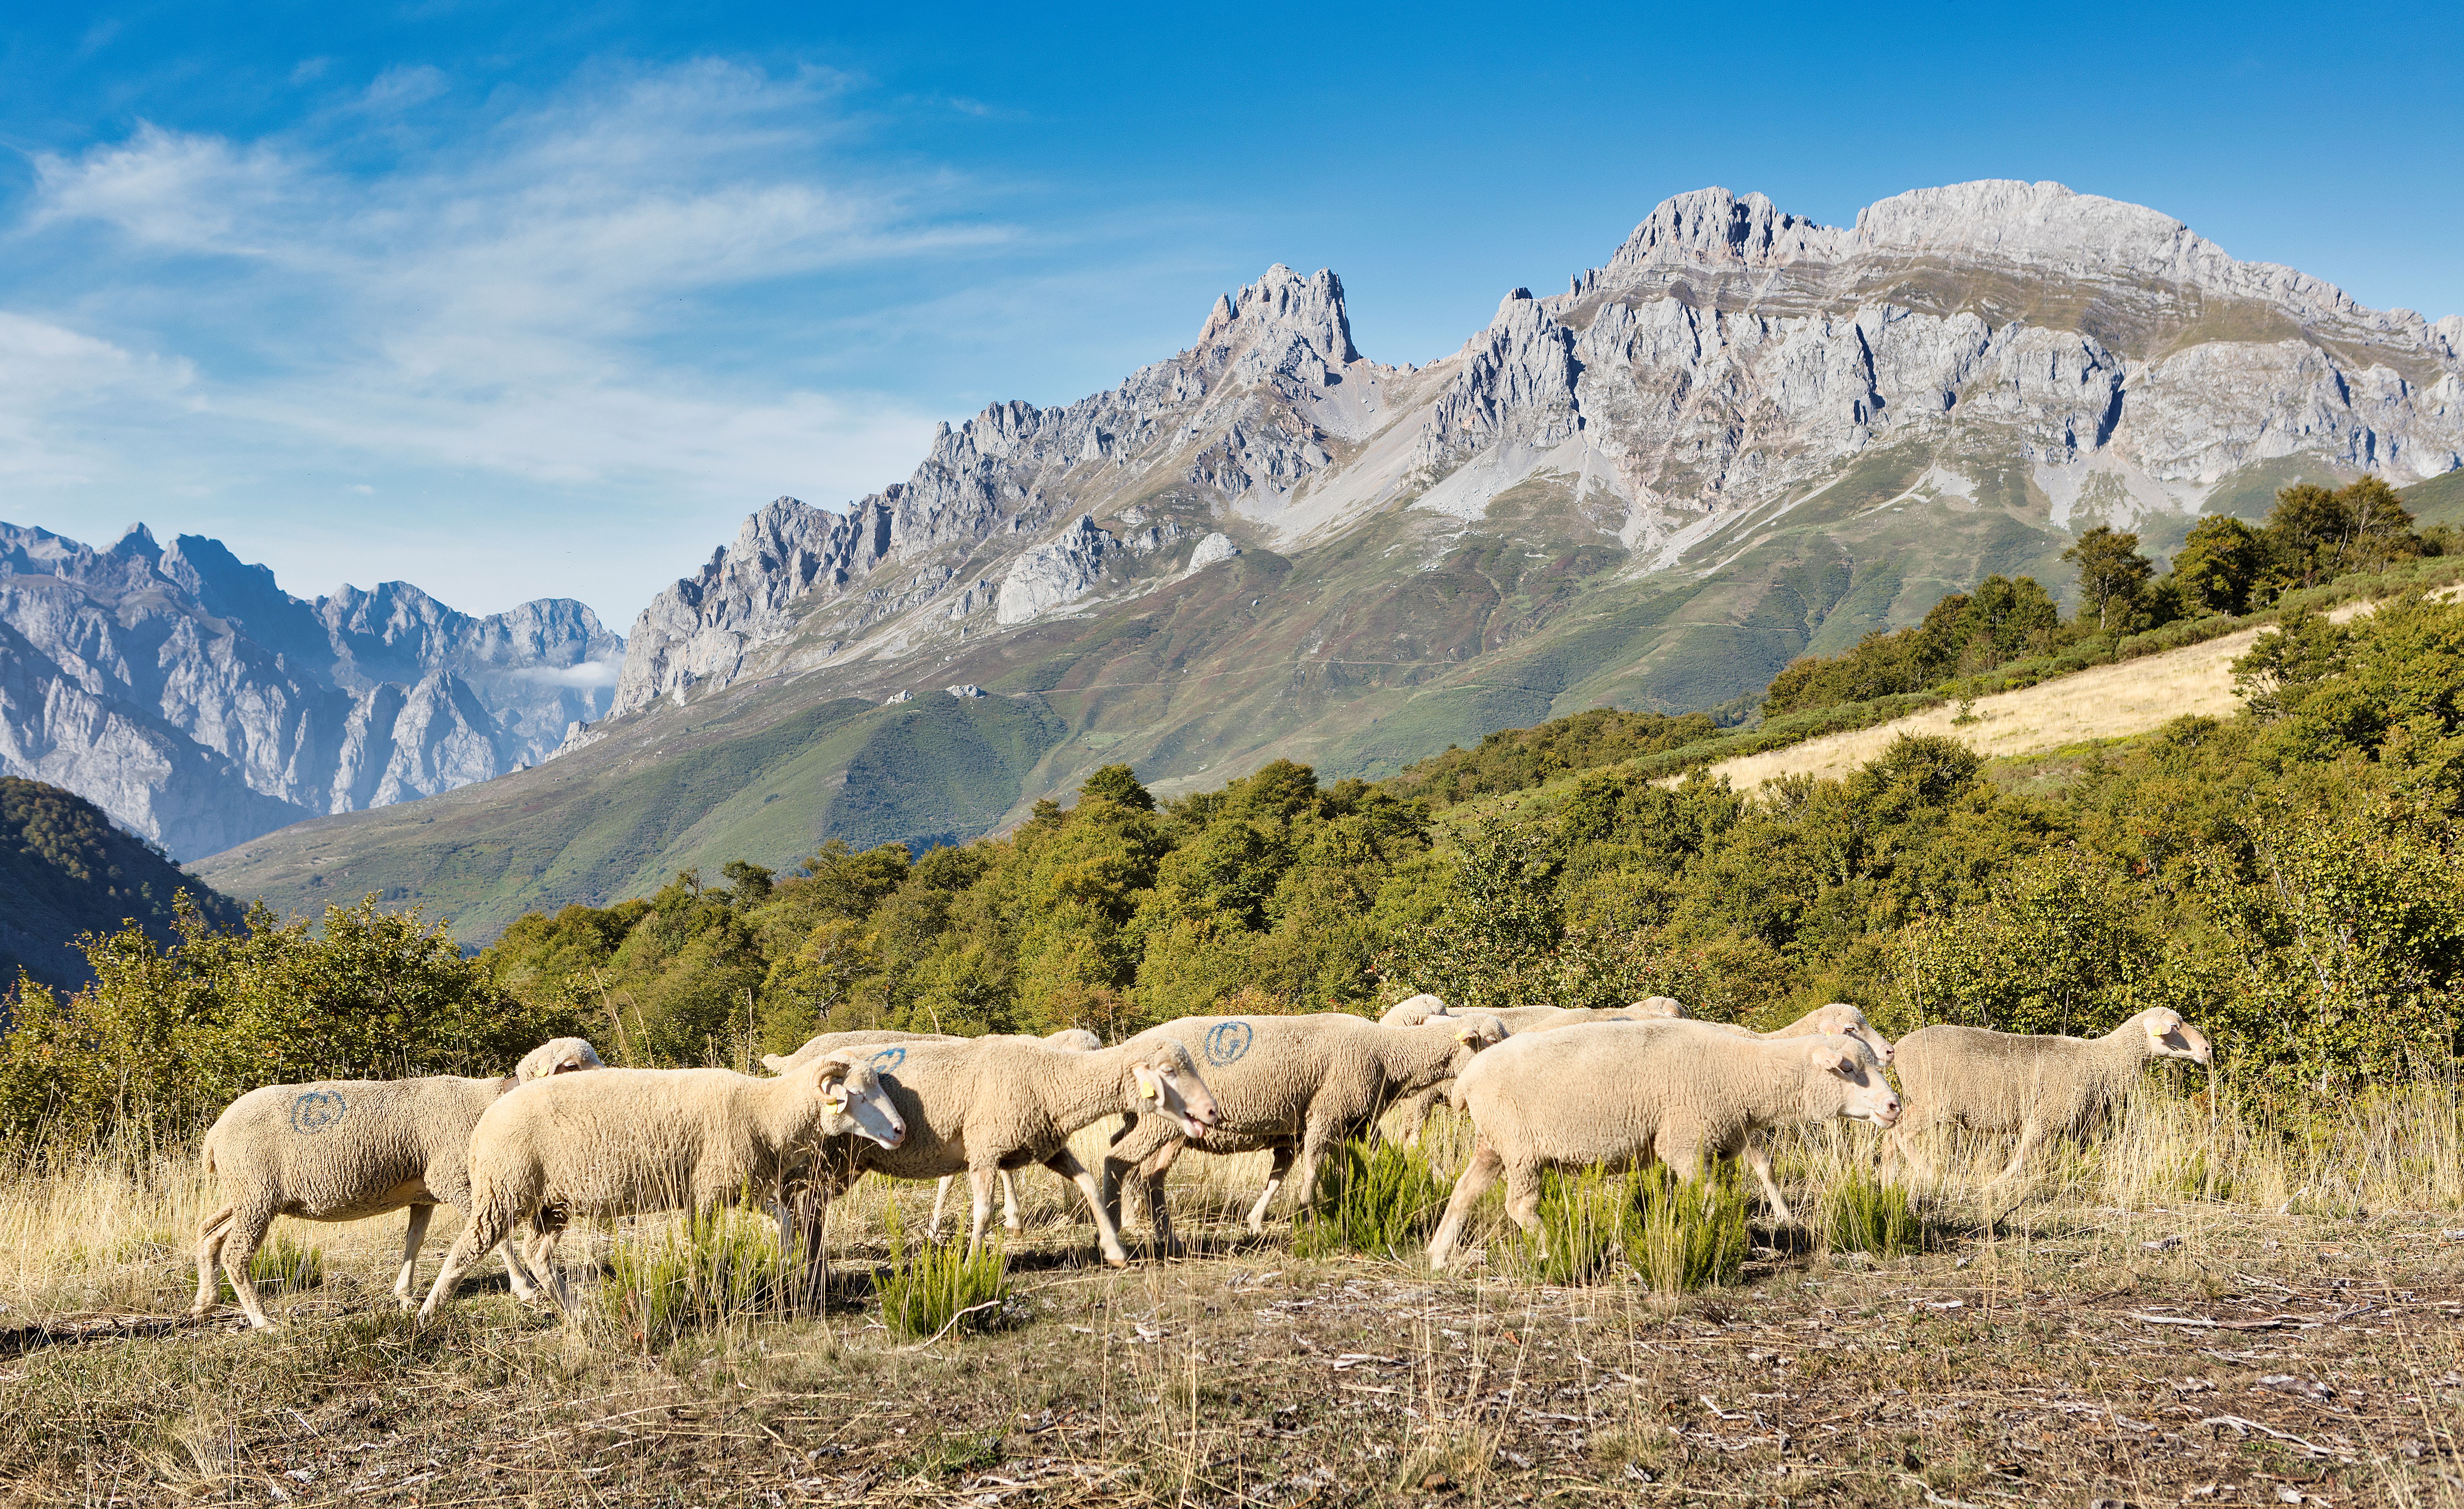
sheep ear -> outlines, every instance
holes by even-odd
[[[1140,1098],[1152,1101],[1160,1099],[1159,1080],[1161,1076],[1151,1068],[1141,1065],[1133,1067],[1133,1075],[1138,1085]]]
[[[1816,1050],[1815,1059],[1818,1065],[1828,1072],[1848,1078],[1855,1077],[1860,1066],[1859,1056],[1852,1050],[1825,1048]]]

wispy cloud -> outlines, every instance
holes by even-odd
[[[932,417],[901,399],[829,384],[778,355],[778,331],[825,323],[832,277],[875,278],[1004,248],[1022,233],[981,211],[987,189],[934,166],[869,166],[833,75],[781,76],[707,60],[664,70],[598,71],[555,97],[516,104],[459,98],[452,80],[431,69],[390,70],[291,130],[249,141],[146,122],[107,145],[33,157],[34,184],[11,235],[20,255],[83,265],[50,284],[75,293],[0,321],[0,475],[90,477],[99,398],[108,397],[115,432],[146,408],[165,422],[154,481],[213,455],[251,456],[248,465],[186,480],[211,490],[309,456],[330,499],[333,469],[380,482],[398,470],[719,500],[737,512],[791,484],[827,504],[902,474],[919,455]],[[118,451],[121,481],[148,467]]]

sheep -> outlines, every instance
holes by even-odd
[[[833,1171],[825,1194],[843,1188],[865,1171],[915,1180],[967,1173],[973,1195],[968,1249],[980,1245],[989,1215],[992,1174],[1038,1162],[1077,1186],[1088,1202],[1105,1260],[1123,1267],[1129,1259],[1092,1175],[1067,1146],[1069,1136],[1108,1115],[1142,1116],[1170,1125],[1177,1136],[1208,1142],[1218,1119],[1217,1101],[1186,1046],[1149,1034],[1112,1048],[1076,1052],[1029,1038],[993,1037],[890,1045],[871,1059],[913,1133],[904,1146],[856,1148],[850,1164]]]
[[[2084,1137],[2096,1130],[2150,1058],[2181,1058],[2205,1067],[2212,1061],[2210,1042],[2172,1010],[2145,1010],[2100,1038],[2018,1034],[1953,1025],[1929,1026],[1901,1039],[1899,1075],[1913,1113],[1884,1144],[1881,1165],[1886,1177],[1902,1156],[1922,1174],[1932,1171],[1912,1147],[1916,1135],[1946,1122],[1980,1131],[2019,1133],[2012,1161],[1991,1184],[2000,1185],[2017,1176],[2035,1150],[2050,1136]]]
[[[843,1047],[919,1041],[968,1041],[957,1034],[910,1032],[880,1030],[863,1030],[818,1035],[786,1055],[764,1055],[761,1063],[775,1074],[825,1051]],[[1085,1052],[1102,1048],[1102,1038],[1090,1031],[1072,1027],[1053,1032],[1038,1040],[1066,1052]],[[1023,1229],[1012,1172],[1003,1168],[999,1174],[1005,1230],[1015,1233]],[[956,1174],[939,1179],[932,1213],[927,1228],[927,1240],[938,1239],[947,1201]],[[786,1224],[781,1210],[782,1242]]]
[[[1419,1026],[1433,1017],[1442,1017],[1452,1014],[1442,1000],[1437,995],[1424,992],[1406,998],[1386,1010],[1378,1019],[1381,1026],[1399,1027]]]
[[[907,1136],[906,1122],[869,1062],[826,1054],[774,1078],[757,1078],[723,1069],[605,1070],[588,1076],[537,1081],[489,1106],[470,1135],[471,1214],[418,1313],[424,1326],[451,1296],[462,1275],[526,1218],[533,1230],[524,1260],[546,1278],[549,1295],[570,1320],[577,1315],[568,1284],[553,1266],[553,1252],[569,1219],[686,1209],[705,1215],[757,1187],[783,1192],[803,1159],[826,1157],[831,1142],[859,1140],[894,1147]],[[826,1267],[817,1262],[806,1269],[811,1292],[826,1292]],[[819,1257],[818,1219],[807,1235],[813,1256]]]
[[[1167,1040],[1199,1044],[1222,1121],[1198,1149],[1208,1154],[1271,1149],[1275,1158],[1266,1186],[1246,1217],[1250,1232],[1262,1233],[1266,1211],[1287,1176],[1298,1165],[1297,1198],[1304,1207],[1312,1197],[1321,1158],[1376,1117],[1397,1097],[1409,1095],[1455,1073],[1473,1054],[1505,1040],[1508,1032],[1491,1014],[1449,1016],[1410,1028],[1386,1027],[1344,1012],[1294,1016],[1197,1016],[1171,1021],[1130,1039],[1131,1046]],[[1117,1222],[1120,1181],[1125,1170],[1141,1169],[1159,1250],[1177,1252],[1163,1193],[1164,1176],[1188,1141],[1169,1121],[1133,1118],[1115,1135],[1103,1164],[1106,1212]]]
[[[1684,1019],[1684,1008],[1673,998],[1654,995],[1621,1009],[1573,1009],[1545,1006],[1502,1009],[1491,1013],[1517,1034],[1550,1031],[1589,1022],[1615,1020]],[[1414,1146],[1424,1133],[1427,1120],[1435,1106],[1445,1101],[1451,1093],[1452,1079],[1443,1079],[1402,1100],[1397,1111],[1402,1145]],[[1412,1002],[1399,1003],[1381,1022],[1390,1021]]]
[[[1748,1136],[1759,1127],[1845,1116],[1889,1128],[1900,1117],[1900,1104],[1872,1052],[1859,1039],[1826,1034],[1768,1043],[1688,1021],[1595,1023],[1513,1040],[1474,1059],[1457,1077],[1456,1103],[1470,1115],[1477,1133],[1470,1163],[1459,1179],[1427,1254],[1433,1266],[1445,1267],[1470,1209],[1502,1174],[1507,1182],[1507,1213],[1527,1232],[1537,1232],[1542,1171],[1551,1167],[1636,1166],[1657,1160],[1688,1176],[1711,1159],[1742,1157],[1751,1167],[1778,1220],[1793,1219],[1771,1176],[1770,1160]]]
[[[265,1086],[243,1095],[223,1112],[205,1137],[201,1165],[220,1181],[227,1201],[201,1225],[197,1251],[198,1289],[189,1316],[202,1316],[214,1304],[214,1269],[219,1262],[253,1329],[271,1328],[249,1273],[251,1261],[276,1214],[321,1222],[353,1221],[408,1207],[401,1267],[392,1290],[407,1309],[419,1253],[437,1204],[448,1204],[468,1214],[470,1204],[466,1153],[471,1130],[490,1104],[521,1082],[603,1066],[589,1042],[559,1037],[525,1054],[509,1078],[430,1076],[392,1081],[330,1081]],[[506,1262],[516,1292],[526,1299],[534,1291],[531,1276],[509,1250]]]
[[[1730,1032],[1770,1042],[1809,1035],[1845,1035],[1859,1039],[1884,1066],[1893,1063],[1895,1049],[1855,1006],[1844,1002],[1834,1002],[1822,1006],[1786,1026],[1770,1032],[1757,1032],[1733,1024],[1717,1024]]]

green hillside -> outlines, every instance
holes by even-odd
[[[19,778],[0,778],[0,995],[14,988],[20,970],[45,984],[75,988],[91,978],[85,958],[71,945],[81,934],[113,932],[133,920],[160,940],[171,937],[174,897],[185,889],[209,920],[235,923],[242,910],[234,902],[181,870],[141,840],[117,828],[94,804],[56,787]]]
[[[2421,525],[2447,524],[2464,526],[2464,469],[2459,469],[2400,490],[2399,495]]]
[[[607,741],[533,770],[420,801],[290,829],[207,862],[229,884],[295,913],[376,892],[389,903],[425,905],[467,939],[488,939],[522,911],[646,895],[681,869],[716,870],[735,858],[783,868],[832,835],[865,846],[900,842],[918,850],[984,832],[1019,799],[1023,778],[1063,731],[1034,699],[990,697],[961,699],[937,691],[888,707],[847,698],[768,718],[769,708],[737,703],[689,727],[682,743],[645,754],[630,741]]]

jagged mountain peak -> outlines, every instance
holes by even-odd
[[[1277,262],[1257,281],[1239,290],[1236,295],[1220,296],[1199,333],[1191,355],[1280,337],[1300,339],[1327,366],[1339,368],[1360,359],[1352,340],[1341,279],[1332,271],[1323,268],[1307,277]]]
[[[217,540],[180,534],[165,548],[140,524],[101,550],[45,531],[0,524],[0,774],[50,781],[99,804],[118,821],[184,855],[203,855],[316,812],[351,810],[428,794],[534,763],[553,749],[568,725],[602,710],[622,643],[580,602],[546,598],[479,619],[456,611],[410,583],[389,582],[306,601],[281,590],[269,567],[242,562]]]

